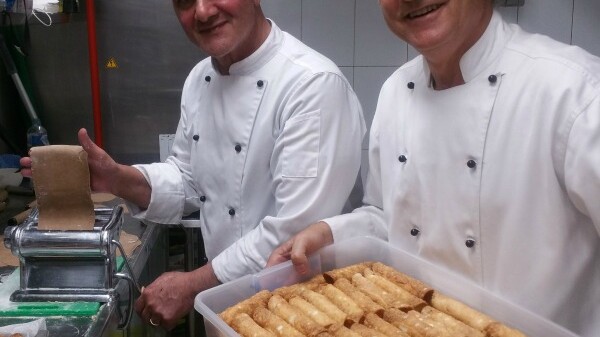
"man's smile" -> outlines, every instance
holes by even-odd
[[[438,9],[444,5],[442,4],[433,4],[435,5],[430,5],[417,10],[411,12],[406,15],[406,18],[411,20],[414,19],[419,18],[437,10]]]

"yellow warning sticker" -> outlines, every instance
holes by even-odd
[[[112,56],[106,63],[106,68],[109,69],[113,69],[118,68],[118,65],[116,61]]]

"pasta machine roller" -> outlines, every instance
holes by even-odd
[[[68,301],[108,302],[116,296],[115,289],[119,279],[124,278],[129,282],[130,290],[137,285],[132,276],[117,272],[117,249],[125,256],[119,241],[119,236],[123,220],[123,210],[121,206],[117,206],[112,209],[108,208],[95,208],[95,222],[93,230],[41,230],[37,229],[38,213],[36,208],[23,223],[17,226],[10,226],[5,229],[4,243],[20,261],[20,288],[13,292],[10,299],[17,302],[46,301]]]

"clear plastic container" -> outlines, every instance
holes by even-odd
[[[305,277],[300,277],[289,262],[266,269],[258,274],[250,275],[205,291],[195,297],[195,308],[204,318],[207,337],[227,336],[234,337],[240,336],[219,317],[218,313],[264,289],[271,290],[306,280],[319,273],[365,261],[379,261],[420,280],[431,286],[435,289],[472,307],[503,323],[520,330],[529,336],[576,337],[576,335],[556,324],[505,300],[482,288],[473,282],[396,248],[381,240],[368,237],[359,237],[326,247],[310,258],[311,272]]]
[[[15,11],[13,7],[13,4],[14,6],[16,0],[0,0],[0,11],[14,12]]]
[[[28,149],[35,146],[40,146],[49,145],[48,135],[46,130],[39,121],[35,121],[32,125],[27,131],[27,145]]]

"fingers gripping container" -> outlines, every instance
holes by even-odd
[[[325,247],[310,258],[310,272],[304,278],[298,275],[289,261],[280,265],[275,266],[253,275],[249,275],[236,280],[202,292],[195,297],[195,308],[204,318],[207,337],[235,337],[240,336],[217,315],[223,310],[265,289],[270,290],[308,280],[315,275],[334,269],[366,261],[377,261],[388,265],[431,286],[435,289],[468,305],[497,320],[520,330],[528,336],[577,337],[575,334],[527,310],[509,302],[480,287],[471,281],[394,247],[384,241],[369,237],[358,237]]]

